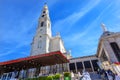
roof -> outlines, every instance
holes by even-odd
[[[87,55],[89,56],[84,56],[80,57],[72,58],[69,60],[79,59],[92,57],[96,57],[96,55]]]
[[[20,59],[13,60],[2,62],[0,62],[0,70],[5,70],[3,71],[8,72],[16,70],[26,69],[33,68],[37,67],[44,66],[52,65],[66,63],[70,61],[59,51],[55,51],[57,52],[52,52],[38,55],[34,56],[27,57],[23,58],[18,58]]]
[[[103,37],[109,36],[113,34],[114,34],[114,32],[107,31],[103,32],[104,33],[100,36]]]

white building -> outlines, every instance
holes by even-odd
[[[51,25],[51,21],[50,20],[48,8],[46,4],[45,4],[42,11],[41,15],[38,21],[38,27],[35,35],[33,39],[33,41],[31,45],[32,45],[31,52],[31,56],[38,55],[38,54],[42,54],[56,51],[61,51],[62,53],[66,53],[66,52],[63,41],[62,40],[59,33],[54,37],[52,37]]]
[[[41,15],[38,21],[38,25],[35,36],[34,37],[31,46],[31,51],[30,56],[32,57],[36,55],[48,53],[52,52],[59,51],[65,55],[70,61],[69,63],[61,64],[52,65],[45,67],[40,67],[40,73],[51,73],[56,71],[57,72],[72,71],[76,73],[78,72],[82,72],[83,68],[84,69],[90,72],[96,72],[98,68],[107,69],[105,70],[110,69],[117,73],[120,73],[120,32],[116,32],[116,33],[108,31],[107,30],[104,24],[102,24],[103,32],[103,33],[100,38],[99,41],[98,47],[96,46],[97,47],[97,51],[95,55],[86,56],[82,57],[72,58],[70,54],[70,52],[67,52],[64,46],[64,44],[60,36],[60,34],[57,34],[54,38],[52,35],[51,26],[51,22],[50,20],[48,8],[46,4],[45,4],[42,11]],[[34,71],[37,71],[37,68],[33,68],[31,69],[23,70],[19,70],[19,72],[23,71],[24,72],[28,72],[29,74],[30,75],[26,76],[32,78],[36,72]],[[2,79],[10,78],[11,78],[13,72],[15,71],[7,73],[1,72],[0,76],[2,76]],[[13,68],[14,68],[14,66],[10,67]],[[38,64],[37,67],[39,67]],[[57,66],[58,68],[58,69],[56,68]],[[7,66],[2,66],[5,67]],[[20,74],[19,76],[21,76]]]

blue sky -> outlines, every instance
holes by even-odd
[[[52,31],[53,37],[59,31],[64,42],[65,47],[67,50],[71,50],[72,56],[75,57],[91,55],[96,53],[96,48],[97,50],[98,43],[100,36],[103,32],[100,26],[102,22],[106,25],[109,31],[116,32],[120,32],[120,0],[45,0],[0,0],[0,62],[13,59],[17,59],[17,58],[29,56],[31,47],[30,44],[32,41],[32,39],[35,34],[37,26],[38,19],[41,13],[42,8],[45,2],[47,2],[49,9],[50,16],[52,24]]]

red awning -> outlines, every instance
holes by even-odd
[[[57,64],[67,63],[70,61],[59,51],[55,51],[57,52],[52,52],[38,55],[34,56],[27,57],[23,58],[15,59],[17,60],[12,60],[4,62],[0,62],[0,70],[4,70],[5,72],[9,71],[13,71],[14,70],[19,69],[19,70],[24,68],[25,69],[37,67],[42,66],[47,66]]]

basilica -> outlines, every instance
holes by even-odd
[[[82,72],[82,70],[85,70],[92,73],[97,73],[95,72],[99,69],[103,69],[107,70],[110,69],[115,73],[120,74],[120,32],[114,32],[108,31],[105,25],[103,24],[101,24],[101,26],[103,30],[103,32],[99,39],[98,46],[96,46],[97,48],[96,54],[87,56],[73,58],[70,52],[65,49],[63,41],[59,33],[55,36],[53,38],[51,28],[52,28],[50,19],[49,14],[49,12],[47,4],[45,4],[43,8],[40,16],[38,20],[38,24],[35,36],[33,38],[31,45],[31,49],[30,56],[28,57],[8,61],[4,62],[0,62],[0,80],[8,80],[11,78],[32,78],[39,75],[40,73],[43,74],[50,74],[67,72],[71,72],[71,71],[75,73],[80,72]]]

